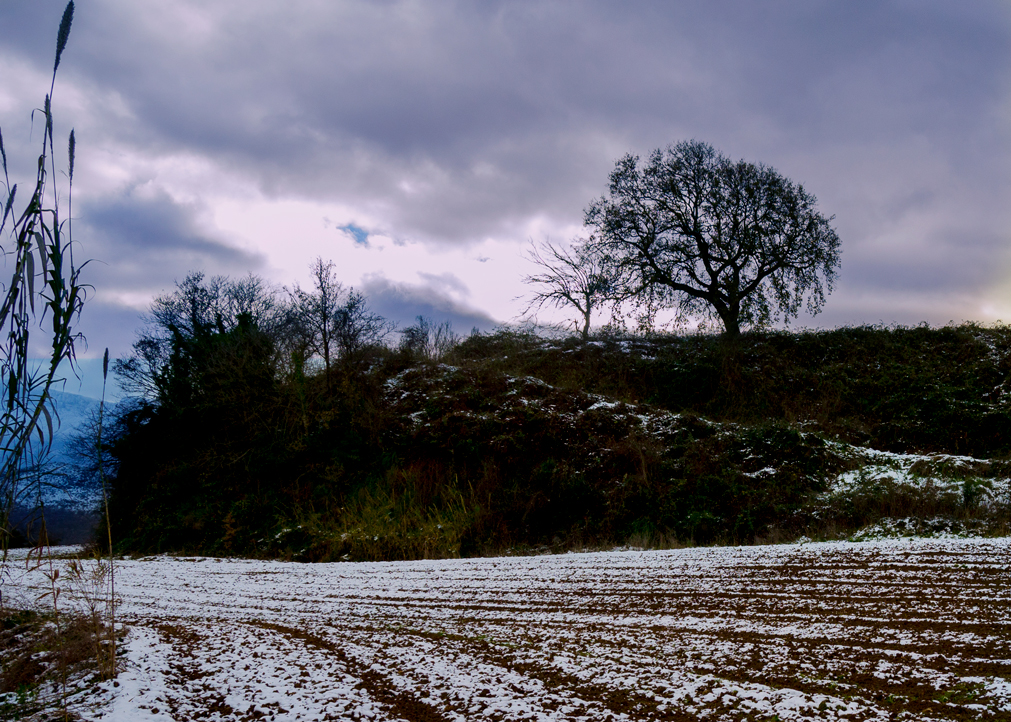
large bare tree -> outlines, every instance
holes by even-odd
[[[715,317],[722,322],[727,337],[738,337],[742,326],[762,326],[780,318],[789,322],[805,304],[810,313],[818,313],[831,289],[839,263],[839,239],[828,219],[816,211],[816,198],[769,166],[728,159],[706,143],[692,140],[654,151],[644,165],[637,156],[628,155],[619,160],[611,174],[608,194],[593,202],[586,213],[586,223],[595,229],[593,248],[601,255],[620,297],[678,311],[682,316]]]

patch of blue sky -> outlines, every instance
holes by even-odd
[[[350,223],[339,227],[337,229],[351,235],[357,245],[368,246],[368,242],[369,232],[353,224]]]

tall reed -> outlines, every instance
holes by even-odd
[[[52,104],[56,75],[69,35],[74,13],[74,1],[68,2],[60,24],[51,85],[42,109],[32,111],[41,113],[45,122],[41,152],[38,157],[34,190],[20,213],[16,208],[18,185],[10,181],[6,149],[0,132],[0,160],[6,194],[0,226],[0,235],[8,231],[13,245],[3,249],[8,270],[14,269],[0,300],[0,327],[5,331],[0,350],[0,383],[4,392],[0,420],[0,506],[3,516],[0,537],[5,565],[10,537],[10,512],[14,502],[27,493],[21,487],[27,460],[42,453],[52,445],[55,417],[50,391],[63,361],[75,362],[75,343],[81,336],[74,328],[85,299],[85,288],[79,276],[85,264],[76,265],[73,256],[72,225],[70,218],[76,144],[75,132],[70,133],[68,147],[67,219],[61,219],[59,191],[49,177],[56,178]],[[31,356],[36,328],[50,345],[49,353],[40,365]]]
[[[44,121],[41,151],[37,159],[34,189],[20,212],[16,206],[18,185],[10,180],[6,151],[0,131],[0,156],[5,194],[0,221],[0,236],[9,231],[11,245],[1,249],[11,275],[0,300],[0,326],[5,340],[0,345],[0,381],[3,399],[0,421],[0,577],[8,572],[8,552],[11,534],[10,515],[14,502],[34,492],[40,524],[33,561],[48,579],[49,589],[36,600],[50,599],[62,659],[59,569],[54,560],[46,525],[42,473],[28,477],[34,489],[21,488],[32,461],[42,458],[52,445],[56,416],[50,392],[62,362],[75,363],[75,342],[81,335],[74,329],[85,299],[85,288],[79,276],[84,266],[74,263],[72,231],[72,196],[76,143],[73,129],[68,138],[67,219],[61,217],[55,153],[52,104],[57,71],[67,45],[74,14],[74,0],[67,3],[59,25],[51,83],[42,108],[32,112],[32,120],[38,112]],[[30,354],[36,346],[36,327],[48,343],[50,351],[40,365]],[[67,672],[64,664],[61,671],[63,718],[70,719],[67,704]],[[5,602],[0,592],[0,611]]]

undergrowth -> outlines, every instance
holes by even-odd
[[[115,649],[112,628],[102,610],[97,606],[90,609],[55,614],[51,610],[6,607],[0,614],[0,719],[78,719],[74,709],[100,684],[114,679]]]
[[[823,331],[775,331],[744,333],[734,344],[712,335],[599,336],[585,344],[574,338],[553,340],[513,332],[468,338],[456,348],[449,362],[479,366],[509,375],[531,375],[560,388],[587,390],[630,402],[643,402],[676,412],[692,412],[716,420],[751,424],[775,421],[795,425],[847,442],[890,451],[962,454],[987,458],[1008,456],[1011,444],[1011,327],[965,324],[940,328],[860,326]]]

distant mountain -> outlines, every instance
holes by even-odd
[[[58,428],[54,428],[53,451],[61,456],[61,460],[69,460],[64,457],[69,451],[69,443],[72,438],[92,417],[98,413],[100,402],[93,398],[76,394],[58,391],[51,392],[59,421]]]
[[[101,490],[96,481],[83,473],[84,460],[76,453],[74,441],[97,416],[101,402],[91,397],[60,391],[51,391],[56,412],[51,450],[43,477],[42,495],[46,508],[46,521],[53,539],[58,539],[64,543],[82,543],[88,540],[98,519],[97,511],[101,501]],[[15,528],[23,533],[36,524],[28,521],[37,517],[34,499],[24,498],[12,508],[11,521]],[[115,408],[115,403],[106,402],[106,412],[111,413]]]
[[[90,397],[56,390],[51,392],[55,409],[53,437],[49,455],[44,465],[43,500],[46,505],[81,510],[94,508],[100,498],[100,489],[95,481],[89,478],[82,472],[87,460],[80,458],[75,442],[97,418],[100,401]],[[110,414],[115,410],[115,404],[106,402],[106,412]],[[22,504],[33,505],[28,499],[21,499]]]

